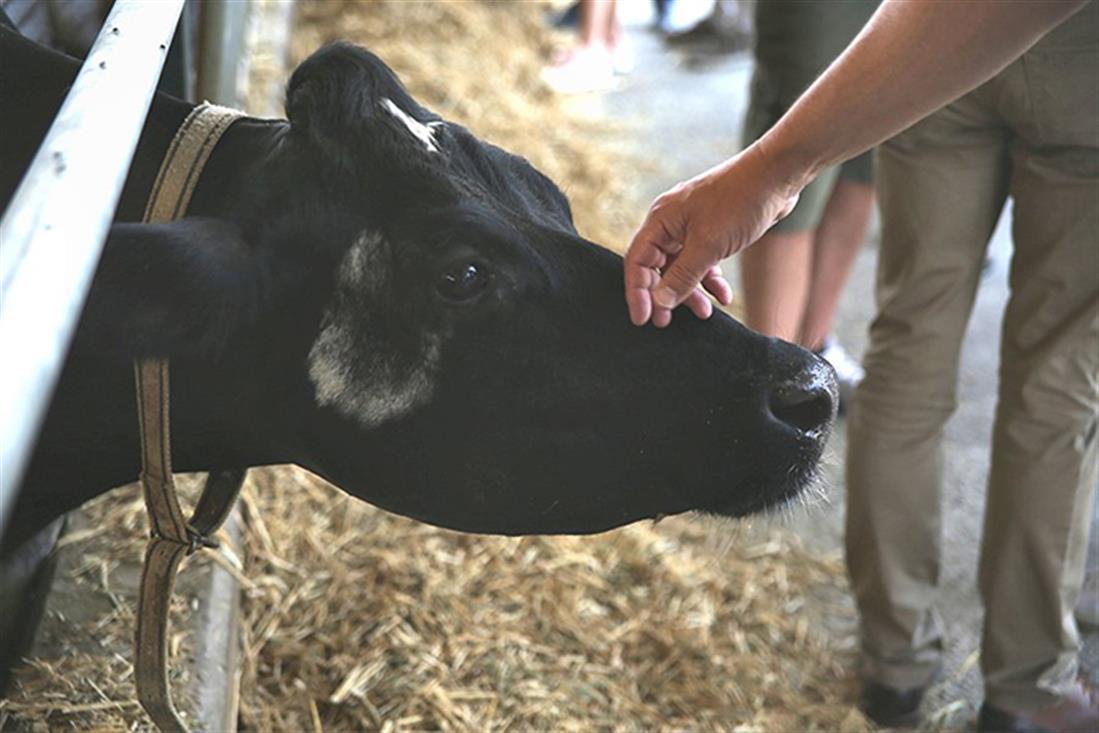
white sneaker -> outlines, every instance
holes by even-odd
[[[633,72],[636,65],[636,55],[632,44],[626,36],[622,35],[613,49],[611,53],[614,73],[618,75],[628,75]]]
[[[815,353],[822,358],[829,362],[835,371],[839,389],[840,407],[841,411],[849,404],[856,388],[865,376],[865,371],[859,362],[853,357],[834,338],[830,337],[825,340],[823,347]]]
[[[541,74],[542,79],[553,91],[564,94],[572,94],[608,90],[614,85],[614,63],[611,52],[603,46],[579,47],[563,63],[543,68]]]

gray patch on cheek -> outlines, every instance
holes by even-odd
[[[337,272],[335,297],[322,319],[320,333],[307,355],[308,372],[316,390],[316,401],[321,406],[327,406],[371,429],[406,414],[429,401],[433,395],[439,359],[441,338],[438,334],[402,331],[400,323],[386,323],[384,311],[372,305],[384,297],[385,278],[389,268],[387,245],[378,234],[364,232],[348,251]]]
[[[337,318],[327,320],[309,354],[309,374],[316,388],[317,403],[322,406],[329,406],[366,427],[372,428],[406,414],[429,401],[434,389],[434,375],[439,353],[438,344],[431,339],[426,340],[419,365],[411,370],[402,370],[397,363],[378,356],[364,356],[356,347],[357,339],[347,324]]]

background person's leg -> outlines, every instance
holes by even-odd
[[[772,232],[765,235],[754,245],[740,255],[741,284],[745,307],[745,322],[748,327],[761,333],[793,342],[797,341],[809,287],[813,230],[788,232]]]
[[[757,243],[738,256],[745,309],[745,324],[758,332],[793,342],[798,341],[809,291],[815,230],[835,182],[838,170],[832,167],[806,187],[793,211],[764,235]]]
[[[833,188],[813,238],[808,294],[804,307],[798,342],[809,349],[819,350],[831,332],[838,303],[856,257],[865,239],[875,198],[874,184],[846,179],[841,176]]]
[[[588,47],[600,46],[609,50],[613,44],[617,33],[616,24],[616,0],[582,0],[580,10],[580,36],[582,45]]]
[[[929,685],[941,660],[941,629],[934,609],[940,573],[942,437],[944,423],[954,411],[959,351],[975,295],[986,246],[1006,197],[1008,166],[1005,133],[982,104],[979,89],[879,147],[876,176],[882,211],[882,240],[877,283],[878,314],[872,324],[865,364],[867,374],[856,394],[848,423],[846,559],[859,613],[865,679],[899,691]]]
[[[865,239],[875,196],[872,180],[872,153],[868,152],[842,166],[813,238],[808,291],[798,338],[800,344],[814,351],[830,363],[835,370],[840,394],[840,413],[846,412],[855,391],[866,374],[862,366],[832,334],[835,313],[856,257]]]

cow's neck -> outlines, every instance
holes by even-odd
[[[238,202],[239,192],[249,189],[248,181],[261,175],[256,161],[270,160],[286,122],[243,117],[228,128],[209,158],[195,191],[188,211],[191,215],[226,216]],[[144,211],[148,195],[168,147],[179,128],[195,105],[158,93],[147,120],[120,202],[116,219],[122,221],[139,221]]]
[[[136,480],[140,467],[135,388],[131,366],[115,357],[92,353],[77,340],[66,362],[0,552],[17,545],[49,520],[119,485]],[[181,472],[291,461],[271,423],[277,421],[262,373],[266,363],[245,344],[228,352],[218,364],[172,361],[171,431],[174,468]],[[232,210],[242,176],[256,173],[246,162],[264,157],[258,153],[275,145],[279,133],[278,124],[244,118],[232,126],[212,155],[192,199],[191,213],[217,216]],[[118,221],[140,221],[150,188],[172,136],[194,106],[160,94],[152,107],[117,213]],[[262,434],[263,443],[253,442]]]
[[[136,480],[140,466],[135,390],[132,369],[115,361],[103,361],[90,354],[74,353],[68,361],[24,480],[5,545],[12,546],[55,517],[115,487]],[[174,470],[181,472],[209,470],[223,467],[260,465],[291,460],[272,424],[277,420],[260,393],[266,389],[261,375],[242,373],[249,368],[241,356],[216,365],[172,363],[171,433]]]

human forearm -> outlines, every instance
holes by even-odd
[[[729,285],[712,266],[748,247],[795,206],[801,189],[824,168],[857,155],[897,133],[994,76],[1048,32],[1086,4],[1086,0],[887,0],[851,45],[765,136],[737,155],[658,196],[629,247],[625,261],[626,298],[633,322],[640,325],[650,320],[659,327],[669,324],[673,308],[686,301],[699,316],[709,314],[701,288],[722,299],[729,295]]]
[[[1085,5],[1087,0],[886,0],[859,36],[757,145],[783,182],[798,191],[822,169],[863,152],[991,78],[1062,21]]]

